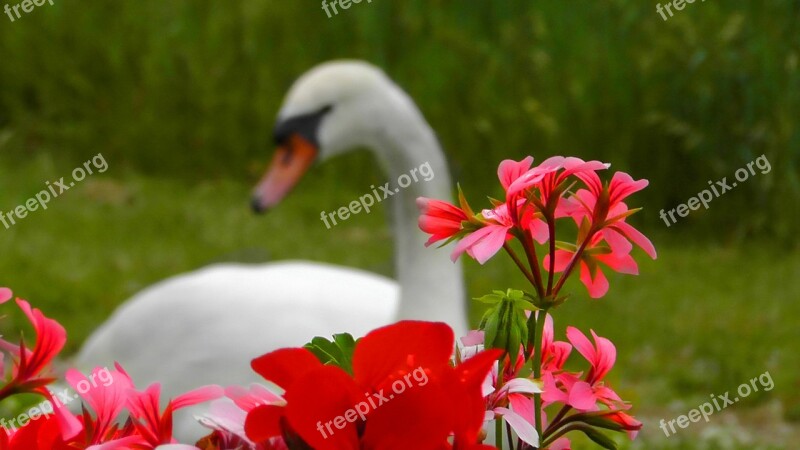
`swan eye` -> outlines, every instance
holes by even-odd
[[[314,112],[291,117],[278,123],[275,128],[273,134],[275,144],[279,146],[286,145],[291,141],[291,136],[295,134],[300,136],[315,146],[319,147],[318,136],[318,129],[321,122],[325,115],[331,111],[333,107],[329,105]]]

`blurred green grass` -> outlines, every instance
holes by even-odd
[[[253,216],[247,207],[251,180],[220,178],[194,182],[140,174],[111,166],[106,174],[91,177],[50,203],[48,211],[36,211],[7,231],[0,229],[0,271],[2,282],[64,324],[69,332],[69,353],[126,298],[155,281],[217,261],[262,261],[300,258],[332,262],[392,275],[392,246],[382,204],[371,215],[361,215],[329,230],[319,221],[319,210],[348,202],[369,186],[340,174],[353,165],[374,163],[367,154],[344,156],[314,170],[281,206],[263,217]],[[800,271],[800,254],[771,244],[753,242],[740,246],[689,244],[654,233],[660,257],[655,262],[640,253],[641,276],[612,275],[610,295],[599,301],[590,300],[580,284],[569,285],[573,297],[555,313],[558,338],[568,324],[594,330],[616,342],[620,357],[609,381],[636,405],[636,412],[646,419],[655,418],[642,435],[645,448],[715,448],[688,445],[697,430],[664,440],[656,421],[672,418],[702,403],[711,394],[721,394],[769,369],[776,385],[772,391],[755,394],[726,413],[757,416],[742,428],[759,442],[766,410],[770,421],[797,420],[800,410],[797,375],[800,369],[796,338],[800,288],[793,280]],[[16,205],[35,194],[45,182],[67,173],[77,164],[40,157],[0,176],[0,205]],[[465,264],[469,294],[474,297],[503,286],[525,287],[524,281],[505,258],[496,258],[482,268],[473,262]],[[11,318],[0,322],[0,334],[14,337],[25,322],[8,304],[3,309]],[[471,316],[476,323],[481,312],[474,309]],[[9,164],[0,156],[0,168]]]
[[[714,214],[686,219],[673,232],[731,243],[759,233],[795,246],[800,220],[796,212],[786,213],[786,204],[800,204],[800,68],[800,2],[788,0],[708,2],[688,8],[664,23],[651,1],[615,0],[600,2],[468,2],[417,0],[372,2],[328,19],[317,1],[229,2],[194,0],[120,2],[103,0],[81,8],[65,2],[39,9],[14,23],[0,23],[0,133],[17,143],[5,151],[22,161],[38,153],[55,152],[77,159],[88,149],[102,149],[109,159],[142,171],[199,180],[224,173],[236,176],[263,163],[270,145],[270,128],[282,96],[294,77],[321,61],[345,57],[363,58],[378,64],[411,93],[446,144],[458,178],[471,185],[489,187],[483,169],[504,158],[533,153],[540,157],[564,153],[607,160],[653,182],[643,199],[647,204],[670,209],[706,187],[706,181],[727,176],[764,153],[773,164],[773,173],[749,181],[747,190],[713,205]],[[643,219],[650,224],[660,223],[653,213]]]

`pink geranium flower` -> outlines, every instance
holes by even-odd
[[[45,316],[39,309],[32,308],[28,302],[18,298],[16,302],[20,309],[24,312],[34,329],[36,336],[36,341],[33,350],[28,349],[23,341],[18,345],[0,339],[0,349],[9,352],[15,358],[10,380],[0,391],[0,399],[22,392],[39,393],[47,392],[42,388],[55,380],[51,377],[41,375],[64,347],[66,340],[66,331],[58,322]],[[3,287],[0,291],[0,304],[7,302],[12,296],[12,291]],[[0,363],[0,376],[4,376],[3,370],[4,366]]]
[[[626,413],[619,411],[602,416],[620,425],[622,429],[626,430],[630,439],[634,440],[643,426],[642,423]]]
[[[638,275],[638,266],[630,254],[632,247],[626,239],[618,239],[619,235],[613,230],[607,229],[593,235],[581,254],[579,263],[580,273],[580,279],[587,289],[591,298],[599,298],[604,296],[609,288],[608,280],[602,270],[600,263],[619,273]],[[567,270],[575,255],[575,251],[567,250],[556,250],[555,257],[554,271],[558,273]],[[545,268],[550,269],[550,256],[546,255],[543,262]],[[612,245],[605,245],[609,239]]]
[[[503,187],[506,191],[507,202],[510,203],[516,200],[517,196],[540,182],[545,176],[562,168],[565,158],[560,156],[555,156],[547,159],[534,168],[529,168],[533,162],[533,158],[529,156],[518,162],[511,160],[505,160],[498,166],[498,176]]]
[[[584,181],[590,189],[580,189],[570,200],[570,205],[565,207],[566,212],[580,225],[584,219],[589,220],[594,230],[611,230],[623,236],[640,247],[654,260],[657,256],[656,251],[651,241],[639,231],[625,222],[626,218],[633,213],[622,200],[633,193],[647,186],[647,180],[634,181],[628,174],[621,172],[615,173],[610,184],[604,187],[594,172],[575,174]]]
[[[556,172],[547,173],[538,184],[539,194],[538,199],[542,209],[552,212],[555,217],[563,217],[558,212],[561,200],[565,191],[569,186],[571,176],[587,172],[593,173],[599,170],[607,169],[610,165],[596,160],[587,162],[577,157],[565,157],[562,163],[563,170]]]
[[[568,373],[555,374],[551,373],[545,373],[544,378],[545,393],[543,397],[546,403],[560,402],[568,405],[579,411],[595,411],[599,410],[598,402],[616,410],[629,408],[614,391],[603,383],[603,379],[613,366],[616,358],[616,349],[611,341],[597,335],[591,330],[594,341],[594,346],[576,327],[567,327],[567,337],[575,348],[591,364],[591,369],[582,380],[578,374]]]
[[[254,383],[247,388],[236,386],[232,386],[225,389],[226,399],[217,400],[211,403],[208,413],[200,418],[200,423],[214,432],[203,440],[210,444],[204,448],[211,448],[251,450],[286,450],[287,447],[282,437],[277,437],[258,443],[249,439],[245,431],[245,423],[247,415],[256,408],[263,405],[273,405],[279,407],[285,407],[286,401],[282,396],[268,387]]]
[[[144,448],[155,448],[160,445],[177,443],[172,436],[172,416],[174,411],[224,396],[224,391],[222,387],[214,385],[206,386],[190,391],[171,400],[162,413],[160,407],[160,383],[155,383],[147,388],[144,392],[130,391],[127,404],[134,425],[137,431],[144,439],[149,446]]]
[[[507,206],[503,204],[494,209],[487,209],[482,211],[482,215],[485,220],[485,225],[481,228],[471,233],[459,241],[450,257],[454,261],[465,252],[481,264],[485,263],[501,249],[506,240],[510,239],[509,230],[513,227],[514,223],[509,213]]]
[[[432,235],[426,243],[426,247],[436,242],[450,238],[461,230],[462,222],[469,219],[463,210],[447,202],[423,197],[417,198],[417,205],[420,211],[419,224],[421,230]]]

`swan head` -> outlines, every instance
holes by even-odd
[[[313,164],[355,148],[364,147],[376,149],[382,133],[386,132],[386,120],[395,120],[386,106],[403,98],[402,91],[377,67],[361,61],[334,61],[319,65],[302,75],[291,87],[280,110],[274,130],[274,140],[277,147],[267,171],[253,192],[252,205],[255,212],[262,212],[278,204],[293,188]]]

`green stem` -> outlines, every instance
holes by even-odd
[[[581,424],[572,424],[568,426],[561,429],[556,433],[544,441],[540,442],[540,448],[545,448],[550,445],[556,440],[561,437],[565,434],[571,431],[580,430],[584,428]]]
[[[507,242],[502,246],[510,256],[517,266],[520,269],[531,284],[536,285],[536,282],[534,277],[531,273],[525,266],[510,246]]]
[[[555,276],[555,253],[556,249],[555,236],[555,219],[551,216],[546,217],[549,234],[549,253],[550,259],[547,288],[546,294],[549,296],[553,294],[553,283]]]
[[[563,424],[558,424],[564,416],[572,407],[566,404],[557,414],[552,420],[550,424],[544,433],[547,434],[559,428]]]
[[[537,315],[536,320],[536,332],[534,338],[534,347],[535,360],[533,366],[534,377],[537,382],[540,381],[542,374],[542,357],[543,357],[541,349],[544,325],[546,321],[547,309],[541,309]],[[541,440],[542,432],[542,419],[541,415],[542,401],[540,393],[534,393],[534,411],[535,427],[538,435]]]
[[[501,449],[502,447],[502,441],[503,429],[502,425],[503,421],[501,416],[497,415],[495,419],[495,444],[496,448]],[[498,363],[498,375],[497,386],[503,386],[503,370],[502,358]]]
[[[557,294],[563,286],[566,280],[570,275],[577,263],[580,259],[583,252],[594,234],[594,232],[590,231],[585,238],[569,263],[562,274],[553,290],[553,294]]]
[[[523,232],[521,241],[522,241],[530,268],[534,278],[533,284],[541,300],[545,299],[545,292],[535,247],[531,235],[527,232]]]

